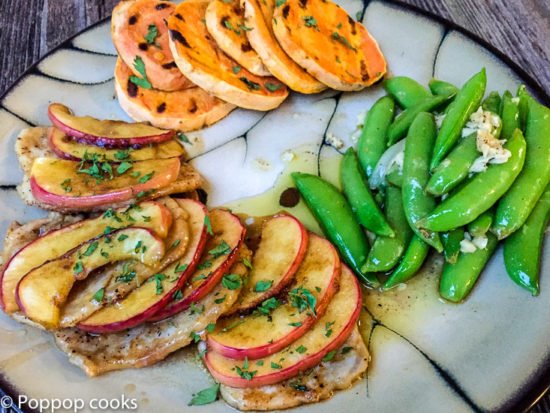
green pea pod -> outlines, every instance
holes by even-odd
[[[503,95],[501,109],[502,127],[501,138],[508,140],[512,135],[514,130],[520,127],[519,116],[519,105],[513,98],[510,92],[506,91]]]
[[[377,237],[368,255],[366,262],[362,268],[363,272],[371,273],[388,271],[397,264],[412,236],[412,231],[406,219],[402,202],[401,189],[389,185],[386,190],[385,207],[387,219],[395,232],[395,238],[381,236]]]
[[[366,115],[365,122],[358,143],[357,151],[360,163],[367,176],[370,177],[374,171],[375,167],[386,148],[387,136],[388,129],[394,117],[395,105],[394,101],[390,97],[386,96],[378,99]]]
[[[407,281],[416,275],[422,266],[431,247],[415,234],[412,239],[401,261],[385,283],[382,288],[383,290],[387,290]]]
[[[365,260],[369,249],[366,237],[364,232],[356,220],[350,207],[343,195],[333,185],[314,175],[295,172],[291,175],[305,202],[319,223],[325,234],[338,249],[343,258],[352,268],[358,277],[369,286],[376,287],[380,284],[376,278],[369,274],[364,274],[360,269]]]
[[[475,219],[475,220],[468,224],[467,228],[469,233],[473,236],[484,236],[488,232],[491,227],[494,217],[494,211],[488,210],[483,213]]]
[[[418,104],[405,110],[398,115],[388,129],[388,146],[391,146],[401,139],[405,137],[410,126],[418,114],[422,112],[430,112],[452,99],[453,95],[438,95],[427,98]]]
[[[432,195],[439,196],[448,193],[464,180],[468,177],[470,168],[474,162],[480,155],[477,149],[476,138],[477,134],[473,133],[462,139],[459,142],[446,158],[435,168],[429,181],[426,187],[426,191]]]
[[[430,92],[416,81],[408,77],[402,76],[397,76],[387,79],[384,83],[384,88],[397,102],[404,109],[414,106],[418,104],[425,99],[431,96]]]
[[[403,184],[403,173],[401,169],[399,168],[392,168],[388,174],[386,175],[386,179],[388,183],[397,187],[401,188]]]
[[[550,109],[538,103],[532,97],[527,96],[528,110],[525,137],[527,145],[524,167],[514,184],[498,203],[493,231],[499,239],[504,239],[522,226],[527,219],[550,180]]]
[[[344,194],[348,200],[352,209],[360,224],[370,231],[378,235],[383,235],[393,237],[394,232],[388,223],[370,191],[360,168],[359,162],[354,149],[350,147],[345,154],[342,161],[340,171],[341,184],[343,189]]]
[[[527,98],[528,96],[527,91],[525,85],[520,85],[515,96],[519,98],[518,108],[519,112],[519,117],[520,129],[525,130],[527,120],[528,108],[528,102]]]
[[[463,301],[469,294],[478,279],[480,274],[495,250],[498,242],[494,234],[488,233],[488,242],[486,248],[477,250],[471,253],[460,253],[455,264],[447,263],[444,264],[442,274],[440,280],[439,290],[441,297],[449,301],[456,303]]]
[[[422,111],[411,124],[405,143],[403,170],[402,196],[405,214],[410,226],[417,235],[439,252],[444,250],[438,233],[419,229],[416,225],[417,221],[431,212],[436,207],[436,201],[432,196],[426,193],[425,188],[430,178],[429,167],[431,154],[437,133],[433,115]]]
[[[541,255],[545,229],[547,228],[550,217],[550,185],[549,185],[535,207],[525,223],[521,228],[505,240],[503,253],[505,265],[508,275],[515,283],[531,292],[531,294],[535,296],[539,294],[539,280]]]
[[[436,79],[432,79],[429,83],[429,87],[431,91],[434,95],[456,95],[459,90],[456,86],[448,82]]]
[[[417,227],[440,232],[446,231],[466,225],[493,206],[512,185],[521,171],[525,159],[526,143],[521,131],[517,128],[512,137],[505,146],[511,153],[511,157],[504,164],[493,164],[488,166],[487,170],[476,174],[461,186],[451,195],[437,206],[431,214],[417,222]]]
[[[500,111],[501,101],[501,97],[499,93],[495,91],[492,91],[482,103],[481,107],[482,105],[483,110],[492,112],[499,115]]]
[[[452,148],[460,137],[462,129],[468,120],[471,114],[479,107],[485,91],[486,83],[486,71],[483,69],[467,81],[459,92],[454,100],[450,105],[446,115],[443,121],[436,140],[431,165],[431,169],[435,169]]]
[[[444,253],[445,261],[449,263],[456,263],[457,260],[460,253],[461,247],[460,243],[464,238],[464,231],[461,227],[442,234],[442,239],[444,246]]]

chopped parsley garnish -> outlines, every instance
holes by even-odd
[[[356,18],[356,20],[360,21],[362,17],[362,13],[363,15],[362,11],[358,11],[355,16]]]
[[[259,366],[263,366],[264,364],[264,360],[259,360],[254,363]]]
[[[277,84],[269,82],[266,82],[264,86],[265,86],[269,91],[274,92],[280,89],[282,86],[281,84]]]
[[[148,26],[148,32],[144,37],[144,38],[148,44],[154,44],[158,47],[155,43],[155,40],[158,35],[158,30],[156,26],[157,25],[152,24]]]
[[[108,235],[117,229],[110,226],[108,226],[104,229],[103,233],[104,235]]]
[[[154,174],[154,171],[153,171],[149,173],[145,175],[144,175],[140,178],[138,182],[142,184],[146,183],[147,182],[151,179]]]
[[[190,307],[191,315],[196,314],[201,314],[203,313],[205,308],[204,305],[200,306],[199,306],[195,303],[191,303]]]
[[[145,65],[140,56],[136,56],[134,60],[134,67],[137,72],[141,75],[141,77],[133,76],[135,75],[130,76],[129,80],[137,86],[141,87],[145,89],[152,89],[152,85],[147,78],[146,72]]]
[[[154,281],[156,285],[156,294],[158,295],[162,294],[164,290],[163,288],[162,281],[166,279],[166,275],[162,274],[155,274],[151,279],[151,281]]]
[[[190,334],[190,338],[192,338],[194,343],[199,343],[197,342],[201,341],[201,336],[198,334],[194,332],[191,332]]]
[[[347,38],[343,36],[336,32],[334,32],[331,34],[331,38],[336,41],[342,44],[349,49],[355,51],[357,51],[356,48],[351,45]]]
[[[205,327],[206,331],[211,333],[212,332],[213,332],[215,328],[215,324],[214,323],[210,323]]]
[[[106,252],[102,250],[101,250],[100,254],[105,258],[109,258],[109,254]]]
[[[99,244],[99,242],[97,241],[95,241],[90,244],[89,245],[83,255],[88,257],[92,255],[96,250]]]
[[[105,293],[105,288],[100,288],[100,289],[96,291],[92,298],[92,301],[94,301],[98,303],[100,303],[103,301]]]
[[[119,150],[114,154],[115,159],[120,160],[125,160],[129,158],[129,150]]]
[[[198,276],[193,278],[191,281],[194,282],[206,279],[208,277],[204,274],[202,274]]]
[[[139,240],[136,244],[134,250],[135,253],[144,252],[143,248],[146,248],[141,240]]]
[[[179,273],[184,271],[188,268],[188,264],[178,264],[175,269],[174,271],[175,273]]]
[[[177,240],[175,240],[172,244],[170,248],[176,248],[181,242],[181,240],[179,239]]]
[[[240,366],[235,366],[237,374],[242,378],[249,381],[257,374],[257,370],[253,371],[248,371],[249,367],[248,358],[245,358],[242,369]]]
[[[138,178],[141,174],[141,172],[137,171],[133,171],[135,172],[131,172],[130,175],[134,178]]]
[[[340,23],[342,22],[338,23],[336,27],[337,29],[341,29],[342,27],[342,23]]]
[[[271,362],[271,368],[274,369],[282,369],[282,365],[278,364],[274,362]]]
[[[236,65],[232,67],[232,70],[234,74],[238,74],[240,72],[241,68],[241,67]]]
[[[301,345],[300,346],[296,348],[296,351],[300,354],[306,353],[307,349],[305,346]]]
[[[248,27],[242,24],[239,24],[238,26],[241,30],[246,31],[251,31],[254,29],[249,27]]]
[[[212,235],[210,236],[214,235],[213,232],[211,223],[210,218],[206,215],[205,214],[204,223],[204,224],[206,227],[207,234]]]
[[[334,357],[336,353],[336,351],[334,350],[326,354],[322,359],[322,361],[331,361]]]
[[[111,218],[115,221],[121,223],[122,221],[123,220],[119,217],[118,216],[115,210],[111,208],[107,209],[102,216],[103,219]]]
[[[253,81],[252,81],[244,76],[239,78],[247,87],[250,90],[260,90],[260,84]]]
[[[243,257],[245,258],[242,258],[242,262],[245,266],[246,267],[250,270],[254,269],[253,268],[253,267],[250,261],[247,257]]]
[[[291,290],[288,295],[290,302],[293,307],[297,308],[300,313],[309,309],[309,310],[315,317],[316,315],[315,309],[317,300],[315,296],[307,289],[303,287],[298,287]]]
[[[269,298],[269,299],[265,300],[256,308],[255,312],[265,315],[270,315],[272,311],[281,305],[281,303],[277,298],[273,297]]]
[[[96,153],[91,153],[85,152],[81,160],[78,165],[77,173],[86,174],[90,176],[96,180],[96,184],[105,179],[113,179],[114,176],[111,164],[105,160],[105,156],[101,156]]]
[[[139,199],[146,197],[152,194],[153,192],[153,190],[149,190],[151,191],[142,191],[138,192],[137,197]]]
[[[255,292],[264,292],[270,289],[273,284],[273,280],[261,280],[257,282],[254,289]]]
[[[122,234],[116,239],[120,242],[121,242],[128,238],[128,235]]]
[[[75,274],[79,274],[83,272],[84,271],[83,264],[81,261],[77,261],[73,267],[73,273]]]
[[[208,388],[204,389],[193,395],[192,399],[188,404],[188,406],[195,406],[206,405],[214,402],[218,399],[218,395],[220,386],[221,385],[217,383],[212,386]]]
[[[130,264],[128,263],[124,263],[122,273],[118,276],[116,278],[116,282],[123,282],[128,283],[133,280],[136,276],[136,272],[132,269],[130,268]]]
[[[218,298],[214,300],[215,304],[220,304],[224,302],[227,296],[226,295],[222,296],[224,297]]]
[[[317,29],[315,30],[319,31],[319,28],[316,19],[312,16],[304,16],[303,19],[306,26],[307,27]]]
[[[208,260],[206,260],[198,265],[197,268],[199,270],[210,268],[212,265],[212,261]]]
[[[293,322],[288,324],[290,325],[288,326],[298,327],[302,326],[302,322]]]
[[[222,327],[222,332],[226,332],[234,328],[243,323],[244,323],[245,320],[244,319],[241,319],[237,320],[228,326],[223,328]]]
[[[63,190],[68,193],[72,191],[71,180],[72,179],[68,178],[63,181],[62,181],[60,185]]]
[[[240,275],[236,274],[225,274],[222,279],[222,286],[230,290],[235,290],[241,287],[242,285],[242,279]]]
[[[276,0],[276,7],[280,7],[282,5],[286,3],[286,0]]]
[[[333,324],[334,326],[335,321],[331,321],[333,322],[326,322],[325,327],[325,335],[327,338],[331,336],[333,331],[332,328]]]
[[[177,137],[183,142],[188,144],[192,144],[191,143],[188,138],[185,134],[181,132],[177,132]]]
[[[290,383],[290,385],[294,390],[305,392],[309,390],[308,387],[299,382],[294,382]]]
[[[213,258],[217,258],[223,255],[228,255],[231,250],[230,246],[223,240],[222,240],[219,245],[212,249],[208,251],[208,255],[209,253]]]
[[[342,354],[346,354],[352,350],[353,350],[353,347],[349,346],[346,346],[342,348],[341,353]]]
[[[126,172],[130,169],[131,169],[133,165],[130,162],[126,161],[122,161],[117,168],[117,173],[120,175],[124,174]]]
[[[183,292],[181,290],[177,290],[172,296],[173,301],[178,301],[182,299],[183,297]]]

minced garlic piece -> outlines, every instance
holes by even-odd
[[[464,239],[460,243],[460,251],[465,254],[472,253],[479,249],[485,249],[488,243],[488,239],[486,235],[472,237],[468,232],[464,232]]]
[[[329,132],[326,136],[326,138],[325,142],[329,145],[333,147],[338,150],[343,148],[344,146],[344,142],[333,134]]]

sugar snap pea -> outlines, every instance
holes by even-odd
[[[395,105],[394,100],[387,96],[384,96],[375,103],[368,112],[366,116],[364,125],[358,142],[358,146],[357,150],[360,164],[369,178],[372,174],[376,165],[386,148],[387,136],[388,129],[394,117]]]
[[[484,100],[481,105],[483,109],[483,110],[492,112],[496,114],[500,114],[501,97],[499,93],[495,91],[492,91]]]
[[[434,95],[456,95],[458,92],[458,88],[454,85],[448,82],[441,80],[436,79],[432,79],[429,83],[429,87],[431,91]]]
[[[483,69],[467,81],[458,93],[453,101],[450,105],[439,131],[434,148],[431,165],[431,169],[435,169],[452,148],[460,137],[462,129],[472,113],[479,107],[485,91],[486,83],[486,71]]]
[[[446,231],[466,225],[493,206],[499,199],[512,185],[521,171],[525,159],[526,143],[521,131],[517,128],[511,139],[506,143],[505,148],[511,152],[511,156],[508,161],[502,164],[493,164],[488,166],[487,170],[476,174],[440,204],[435,209],[430,215],[417,222],[417,227],[439,232]]]
[[[333,185],[314,175],[296,172],[291,175],[306,204],[313,214],[326,235],[338,249],[342,257],[352,268],[360,280],[372,287],[377,287],[380,282],[371,274],[366,274],[361,271],[361,267],[365,261],[369,249],[366,237],[364,232],[356,220],[350,207],[343,195]]]
[[[478,279],[481,272],[489,260],[496,248],[498,242],[494,234],[488,233],[488,242],[486,248],[477,250],[471,253],[460,253],[456,262],[453,264],[447,262],[444,264],[442,274],[440,280],[439,290],[441,297],[449,301],[457,303],[463,301],[469,294]]]
[[[483,213],[475,219],[475,220],[468,224],[467,228],[469,233],[473,236],[484,236],[489,230],[492,224],[494,217],[494,210],[488,210]]]
[[[407,222],[403,208],[401,189],[391,186],[386,187],[385,210],[387,218],[395,233],[395,237],[378,236],[375,241],[362,268],[363,272],[370,273],[388,271],[396,265],[402,255],[412,236],[412,230]]]
[[[431,212],[436,207],[436,201],[432,196],[426,193],[425,188],[430,178],[429,169],[430,159],[437,132],[433,115],[422,111],[415,119],[409,129],[405,144],[405,152],[403,166],[403,173],[402,196],[406,218],[414,232],[427,243],[440,252],[444,250],[438,233],[419,229],[416,225],[417,221]]]
[[[453,98],[454,95],[437,95],[435,96],[429,97],[422,101],[416,105],[406,109],[398,115],[388,129],[388,146],[392,145],[404,137],[405,137],[410,126],[418,114],[422,112],[430,112],[442,105],[446,102]]]
[[[526,122],[525,138],[527,145],[525,164],[522,170],[514,184],[498,203],[493,231],[499,239],[504,239],[522,226],[550,181],[550,109],[540,104],[530,96],[525,96],[528,103],[528,110]]]
[[[480,152],[477,151],[476,132],[461,139],[449,154],[434,170],[426,188],[427,192],[433,195],[438,196],[448,193],[469,176],[469,170],[476,158],[480,156]]]
[[[360,224],[375,234],[393,237],[394,232],[388,223],[370,191],[367,184],[363,173],[360,168],[359,162],[354,149],[350,147],[346,152],[342,160],[340,170],[340,179],[344,194],[348,200],[352,209]]]
[[[519,100],[518,106],[519,112],[519,117],[520,129],[525,130],[528,110],[527,91],[525,85],[520,85],[517,91],[516,96]]]
[[[456,263],[458,257],[460,253],[461,246],[460,244],[464,237],[464,228],[458,228],[442,234],[442,241],[444,245],[444,255],[446,262],[452,263]]]
[[[383,285],[382,289],[387,290],[407,281],[416,275],[423,264],[429,252],[430,246],[417,236],[414,234],[401,261],[394,271]]]
[[[403,174],[402,169],[395,167],[396,168],[392,168],[386,176],[386,179],[389,184],[396,186],[400,188],[402,187],[403,183]]]
[[[429,91],[415,80],[404,76],[397,76],[387,79],[384,83],[384,88],[397,102],[404,109],[417,105],[423,100],[431,96]]]
[[[541,255],[545,229],[547,228],[550,217],[550,184],[537,203],[535,207],[522,227],[505,240],[503,253],[505,265],[508,275],[515,283],[531,292],[532,295],[538,295],[540,290],[539,283],[540,265]]]
[[[513,99],[512,95],[508,90],[503,94],[501,106],[502,130],[501,135],[502,139],[509,139],[515,129],[520,127],[519,116],[519,106],[517,102]]]

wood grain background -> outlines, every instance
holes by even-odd
[[[535,79],[545,92],[550,96],[550,0],[400,0],[404,3],[416,6],[455,23],[480,37],[509,57]],[[0,0],[0,79],[0,96],[31,65],[47,52],[70,36],[91,24],[109,15],[117,0]],[[550,413],[550,394],[531,411],[535,413]]]

